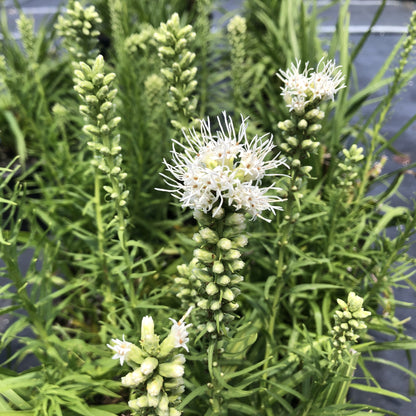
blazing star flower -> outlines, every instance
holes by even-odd
[[[300,72],[301,61],[296,59],[296,66],[293,62],[290,67],[286,71],[280,70],[276,75],[283,81],[284,85],[281,93],[290,111],[295,111],[296,114],[303,115],[307,106],[312,103],[333,100],[336,93],[346,85],[342,83],[344,76],[339,66],[336,66],[335,61],[331,60],[326,63],[322,57],[315,71],[307,66],[310,64],[306,62],[304,72]]]
[[[214,136],[211,131],[209,118],[201,121],[201,130],[198,134],[194,129],[189,131],[189,136],[184,132],[186,143],[182,144],[173,139],[172,163],[163,162],[171,176],[163,174],[166,184],[172,189],[158,189],[162,191],[172,192],[173,196],[179,199],[183,207],[188,207],[204,213],[212,212],[214,218],[227,206],[250,213],[254,219],[258,217],[264,219],[261,215],[261,211],[268,210],[274,213],[282,208],[275,204],[283,200],[275,195],[266,195],[266,191],[279,191],[280,189],[272,185],[267,188],[260,188],[262,179],[266,176],[279,176],[276,172],[270,173],[282,164],[288,168],[283,159],[278,159],[278,154],[270,160],[265,160],[274,148],[272,136],[255,137],[249,140],[246,133],[247,127],[247,119],[243,119],[237,135],[231,118],[224,111],[223,116],[223,122],[218,118],[220,129]],[[181,151],[176,150],[175,145],[180,147]]]
[[[193,325],[191,324],[185,325],[185,320],[189,315],[194,306],[191,306],[187,311],[183,317],[177,322],[175,319],[169,318],[173,323],[171,330],[171,335],[173,338],[174,348],[178,348],[183,347],[188,353],[189,351],[188,346],[186,345],[189,340],[187,328]]]
[[[312,100],[317,99],[324,101],[333,100],[335,95],[338,91],[347,86],[341,82],[344,80],[344,76],[341,70],[340,71],[341,66],[336,66],[335,61],[329,61],[324,63],[322,58],[318,64],[316,73],[311,74],[310,81],[310,86],[313,96]],[[319,69],[322,63],[324,68]]]
[[[112,339],[111,341],[116,345],[113,345],[107,344],[107,347],[113,350],[115,353],[112,358],[113,359],[120,359],[120,365],[122,366],[127,357],[127,356],[131,349],[133,344],[125,340],[124,334],[122,340],[116,339]]]

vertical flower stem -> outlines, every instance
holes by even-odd
[[[105,253],[104,243],[105,239],[104,232],[104,227],[102,215],[101,196],[101,188],[102,188],[99,171],[94,167],[95,174],[94,181],[94,198],[95,214],[97,230],[98,252],[98,257],[100,261],[101,265],[101,269],[103,273],[105,281],[108,279],[107,267]]]

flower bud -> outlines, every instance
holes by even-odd
[[[241,253],[240,251],[235,249],[231,249],[225,254],[224,258],[227,260],[235,260],[240,258],[241,257]]]
[[[140,369],[143,374],[144,375],[148,375],[152,373],[156,368],[158,365],[158,361],[156,358],[152,357],[147,357],[143,362],[141,365]]]
[[[148,400],[147,396],[142,396],[137,399],[128,401],[128,405],[132,410],[139,411],[143,408],[148,407]]]
[[[226,286],[230,284],[231,280],[227,275],[222,275],[217,279],[217,283],[222,286]]]
[[[235,297],[234,294],[230,288],[226,288],[223,292],[223,299],[224,299],[230,302],[233,301]]]
[[[241,260],[235,260],[231,263],[230,268],[233,272],[234,271],[242,270],[243,269],[245,265],[243,261]]]
[[[182,364],[178,364],[174,362],[171,362],[167,363],[161,363],[159,366],[159,373],[162,377],[173,378],[182,377],[184,373],[184,367]]]
[[[154,335],[154,322],[152,317],[150,316],[146,316],[142,318],[141,327],[141,337],[143,340],[148,337],[150,337]]]
[[[147,396],[148,403],[147,407],[152,407],[157,408],[161,398],[160,394],[154,396],[148,393]]]
[[[313,134],[321,130],[322,129],[322,125],[318,124],[314,124],[310,126],[307,131],[308,134]]]
[[[196,258],[200,261],[205,264],[210,264],[214,261],[215,257],[216,256],[212,253],[206,250],[200,249],[195,249],[193,253]]]
[[[214,295],[214,294],[218,293],[218,289],[215,283],[211,282],[206,287],[206,293],[210,296]]]
[[[244,224],[245,222],[245,218],[243,214],[238,213],[234,213],[226,217],[225,222],[226,225],[232,225],[230,226]]]
[[[143,383],[147,378],[141,371],[140,369],[137,369],[132,372],[128,373],[126,376],[122,377],[121,381],[124,386],[130,387],[137,386]]]
[[[208,283],[212,281],[213,279],[212,275],[205,271],[201,269],[195,268],[192,273],[197,279],[203,282]]]
[[[223,264],[219,261],[215,261],[212,269],[214,274],[220,274],[224,272],[224,268]]]
[[[148,382],[146,387],[147,391],[150,396],[155,396],[159,395],[160,392],[163,385],[163,379],[160,375],[156,375]]]
[[[216,326],[215,323],[211,322],[209,322],[206,324],[206,328],[209,333],[211,333],[215,331],[216,330]]]
[[[217,301],[215,301],[211,303],[210,308],[211,310],[216,311],[214,310],[219,310],[221,307],[221,302]]]
[[[301,119],[298,123],[297,127],[301,130],[305,130],[308,126],[308,122],[304,119]]]
[[[292,147],[294,147],[298,146],[299,142],[298,141],[295,137],[291,136],[286,138],[287,143]]]
[[[231,240],[230,240],[226,238],[222,238],[218,241],[217,246],[222,250],[227,251],[231,249],[232,248],[232,244]]]
[[[362,306],[363,302],[363,298],[360,298],[362,297],[356,295],[354,292],[350,292],[348,296],[348,308],[351,313],[357,312]]]
[[[246,246],[248,244],[248,240],[247,236],[243,235],[239,235],[234,239],[234,243],[236,246],[241,248]]]

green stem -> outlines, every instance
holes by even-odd
[[[108,277],[106,261],[104,243],[105,239],[104,232],[104,227],[102,215],[101,196],[101,184],[100,175],[97,168],[95,170],[94,185],[94,198],[95,214],[97,231],[98,249],[98,256],[106,281]]]

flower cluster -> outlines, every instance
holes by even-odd
[[[117,207],[122,207],[126,205],[126,201],[129,191],[123,189],[126,175],[121,168],[122,159],[120,142],[120,136],[115,133],[121,118],[114,115],[115,109],[114,100],[117,90],[111,86],[116,76],[113,72],[105,75],[104,60],[100,54],[91,67],[83,62],[79,62],[79,69],[74,70],[75,78],[75,84],[74,89],[78,92],[83,103],[80,107],[80,111],[84,116],[86,125],[82,128],[90,139],[88,146],[94,153],[93,165],[109,177],[109,184],[103,187],[109,199],[115,201]]]
[[[183,207],[188,207],[206,214],[211,213],[213,218],[222,216],[225,208],[232,207],[234,211],[241,211],[249,213],[253,219],[258,218],[266,219],[262,216],[262,211],[270,211],[274,213],[282,208],[276,204],[283,200],[276,194],[281,190],[273,185],[266,187],[260,187],[262,180],[265,176],[277,176],[275,169],[282,165],[286,166],[284,159],[279,159],[277,155],[268,161],[267,158],[274,148],[272,137],[255,137],[248,141],[246,133],[247,126],[246,119],[243,119],[237,135],[231,119],[224,111],[223,124],[218,117],[220,129],[214,136],[211,132],[210,119],[202,120],[200,134],[194,130],[189,130],[189,135],[185,135],[186,143],[182,144],[175,140],[172,152],[172,162],[163,161],[172,178],[164,174],[165,182],[172,188],[164,191],[172,192],[175,197],[179,199]],[[175,148],[175,144],[180,147],[180,152]]]
[[[159,338],[154,332],[154,322],[151,316],[146,316],[142,319],[140,347],[123,339],[112,339],[112,344],[106,345],[114,352],[113,359],[120,360],[121,366],[126,362],[133,370],[121,379],[123,385],[135,389],[134,396],[129,402],[129,407],[133,410],[133,415],[144,416],[178,416],[182,413],[176,408],[180,401],[181,395],[184,391],[184,383],[183,379],[185,358],[183,354],[175,353],[175,348],[183,348],[188,351],[187,341],[189,341],[187,329],[191,324],[186,325],[185,320],[191,311],[191,307],[178,322],[170,318],[173,323],[169,334],[161,344]]]
[[[182,287],[177,295],[182,301],[184,307],[191,305],[197,306],[199,311],[204,315],[198,327],[199,330],[205,330],[209,333],[225,333],[225,325],[235,318],[233,314],[239,307],[236,299],[240,292],[239,285],[245,278],[240,274],[245,265],[241,257],[241,249],[247,245],[248,239],[243,233],[246,227],[244,215],[237,213],[228,214],[223,218],[214,220],[208,215],[196,210],[195,217],[202,228],[192,237],[199,247],[194,250],[194,257],[188,265],[184,264],[178,266],[179,276],[174,281]],[[221,236],[220,229],[225,228]]]
[[[359,172],[359,167],[358,162],[364,159],[363,148],[354,144],[348,149],[343,149],[343,153],[345,158],[344,162],[339,163],[338,165],[341,171],[338,181],[341,187],[348,189],[352,187],[354,183],[357,179]]]
[[[335,62],[331,60],[325,63],[323,57],[318,64],[316,71],[308,67],[308,61],[303,71],[300,70],[301,64],[301,60],[296,60],[296,64],[292,63],[290,67],[286,71],[280,70],[276,75],[283,81],[282,94],[289,110],[294,112],[299,115],[304,115],[310,106],[317,107],[321,101],[333,100],[336,93],[346,85],[342,83],[344,76],[339,66],[336,66]]]
[[[357,295],[353,292],[349,292],[347,303],[341,299],[337,299],[337,303],[341,307],[342,311],[337,310],[334,316],[335,320],[335,324],[332,330],[333,338],[332,342],[338,353],[340,354],[348,348],[351,343],[356,343],[360,336],[355,332],[367,328],[364,319],[371,315],[371,312],[367,311],[362,308],[363,300],[360,296]]]
[[[55,26],[58,36],[62,37],[64,46],[72,56],[75,62],[84,61],[91,65],[93,59],[98,55],[98,37],[100,33],[98,28],[102,21],[94,6],[83,7],[79,1],[70,0],[67,7],[66,16],[59,15]]]

